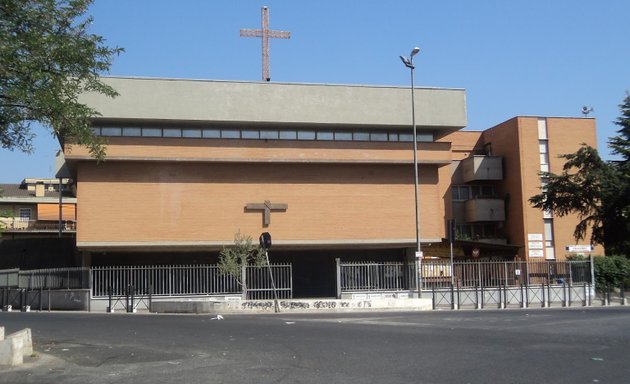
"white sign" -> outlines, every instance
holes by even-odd
[[[522,275],[521,274],[521,270],[520,269],[516,269],[515,271],[515,275],[518,276]]]
[[[543,241],[543,234],[528,234],[528,241]]]
[[[594,248],[590,245],[569,245],[565,247],[566,251],[570,252],[581,253],[585,253],[592,252]]]
[[[528,253],[529,257],[532,258],[540,258],[544,257],[544,251],[542,250],[529,250]]]
[[[543,249],[544,247],[544,245],[542,241],[529,241],[528,244],[528,248],[531,249]]]
[[[421,250],[420,252],[416,252],[415,255],[417,259],[422,259],[423,257],[423,253]]]

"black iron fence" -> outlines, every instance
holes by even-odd
[[[452,264],[448,261],[436,260],[423,261],[419,266],[422,290],[426,291],[453,286],[460,287],[490,287],[547,284],[576,284],[585,283],[592,284],[591,261],[459,261]],[[398,291],[415,290],[417,286],[416,267],[415,263],[392,262],[345,262],[337,261],[337,268],[338,289],[342,292],[373,291]]]

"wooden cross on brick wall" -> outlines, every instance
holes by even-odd
[[[269,47],[269,39],[273,38],[290,39],[290,32],[286,31],[273,30],[269,29],[269,10],[267,6],[262,7],[262,23],[261,29],[240,29],[240,37],[260,37],[262,40],[262,81],[270,81]]]
[[[286,211],[288,208],[288,204],[282,203],[272,204],[269,200],[265,200],[264,203],[246,203],[246,211],[256,211],[263,210],[263,226],[268,227],[270,223],[270,217],[272,211]]]

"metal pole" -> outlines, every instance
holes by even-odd
[[[336,289],[337,299],[341,299],[341,292],[342,288],[341,279],[341,275],[340,258],[336,258],[335,260],[336,264]]]
[[[280,312],[280,309],[278,304],[278,300],[275,283],[273,277],[272,271],[269,260],[268,256],[268,252],[269,251],[265,250],[265,254],[268,268],[274,296],[274,308],[276,313]]]
[[[412,112],[413,142],[413,153],[414,175],[415,219],[416,251],[416,256],[418,272],[417,277],[418,297],[422,297],[422,256],[420,237],[420,232],[419,228],[420,224],[419,199],[419,177],[417,153],[417,130],[415,118],[415,96],[413,54],[410,58],[411,86]]]
[[[590,256],[590,265],[591,279],[592,291],[589,291],[589,297],[591,294],[591,292],[595,292],[596,290],[595,274],[594,267],[594,259],[592,253]]]
[[[455,280],[454,279],[455,270],[454,272],[453,250],[453,240],[451,235],[450,244],[450,255],[451,273],[451,284],[454,284]],[[449,232],[450,230],[450,222],[449,224]]]

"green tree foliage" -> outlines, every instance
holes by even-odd
[[[590,243],[604,245],[608,254],[622,254],[630,257],[630,239],[628,235],[630,231],[630,94],[628,94],[620,107],[622,116],[614,123],[621,127],[617,135],[608,141],[614,153],[621,156],[623,160],[606,162],[602,160],[596,149],[584,144],[576,153],[560,156],[566,160],[561,174],[543,173],[542,177],[546,181],[543,191],[529,200],[534,207],[549,211],[559,216],[577,213],[579,221],[573,234],[576,240],[584,239],[589,228],[591,229]]]
[[[610,256],[606,257],[597,257],[593,258],[596,278],[596,287],[601,290],[606,286],[615,287],[619,287],[624,280],[630,278],[630,261],[626,258],[622,256]]]
[[[31,123],[38,122],[48,128],[61,144],[85,144],[93,156],[102,159],[105,153],[104,142],[93,134],[89,124],[90,118],[98,114],[96,110],[78,102],[78,95],[87,92],[96,92],[112,97],[117,95],[116,91],[99,80],[99,75],[109,70],[114,56],[122,52],[122,48],[110,48],[105,45],[103,37],[87,32],[92,19],[84,14],[93,0],[0,0],[0,141],[2,148],[31,152],[33,135],[31,128]]]
[[[247,286],[246,277],[241,273],[244,267],[250,265],[260,267],[266,263],[265,252],[260,246],[253,244],[251,236],[243,236],[240,231],[235,234],[234,243],[233,247],[224,247],[219,256],[219,269],[222,273],[233,277],[243,288],[246,292]]]

